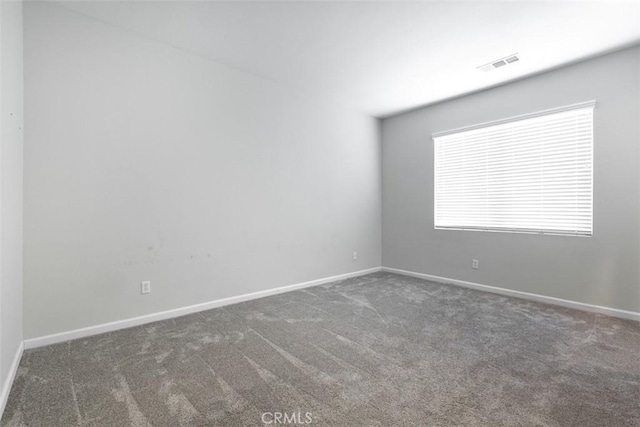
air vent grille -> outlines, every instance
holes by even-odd
[[[481,71],[488,72],[514,63],[519,61],[520,59],[517,53],[516,54],[512,54],[477,67],[477,69]]]

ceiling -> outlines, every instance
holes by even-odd
[[[377,117],[383,117],[496,85],[635,43],[640,42],[640,2],[488,1],[461,2],[455,1],[435,1],[413,2],[387,1],[318,2],[314,1],[260,2],[230,1],[97,1],[55,2],[80,13],[219,62],[236,69],[316,95],[333,98],[353,108]],[[476,67],[517,52],[521,61],[489,72],[480,71]]]

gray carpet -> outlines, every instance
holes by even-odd
[[[265,422],[283,421],[335,426],[640,426],[640,327],[637,323],[384,273],[378,273],[120,331],[31,350],[25,352],[1,422],[2,426],[261,426]]]

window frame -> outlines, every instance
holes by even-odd
[[[594,233],[594,167],[595,133],[595,108],[598,101],[592,100],[568,105],[500,119],[433,133],[431,137],[433,144],[433,230],[444,231],[481,231],[485,232],[564,236],[581,237],[593,237]],[[590,159],[590,228],[589,232],[569,232],[565,230],[534,229],[507,227],[455,226],[436,226],[437,214],[436,216],[437,202],[436,157],[435,142],[436,138],[469,131],[540,117],[574,110],[587,109],[592,108],[591,124]]]

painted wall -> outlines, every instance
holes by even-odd
[[[25,5],[25,339],[379,266],[381,261],[381,165],[378,121],[359,113],[310,98],[304,94],[79,15],[52,4],[30,2]],[[140,295],[140,281],[152,280],[152,293]],[[352,260],[352,251],[358,251],[358,260]]]
[[[10,385],[5,383],[10,374],[10,369],[23,338],[22,281],[23,269],[22,252],[23,172],[23,103],[22,3],[18,1],[1,1],[0,6],[0,127],[1,134],[0,145],[0,387]]]
[[[639,226],[640,166],[639,162],[640,130],[640,48],[635,47],[499,87],[386,119],[382,122],[383,148],[383,262],[384,266],[626,310],[640,312],[640,230]],[[433,158],[432,133],[588,100],[597,99],[594,128],[594,235],[590,238],[465,231],[433,230]],[[472,258],[479,259],[480,270],[471,270]]]

